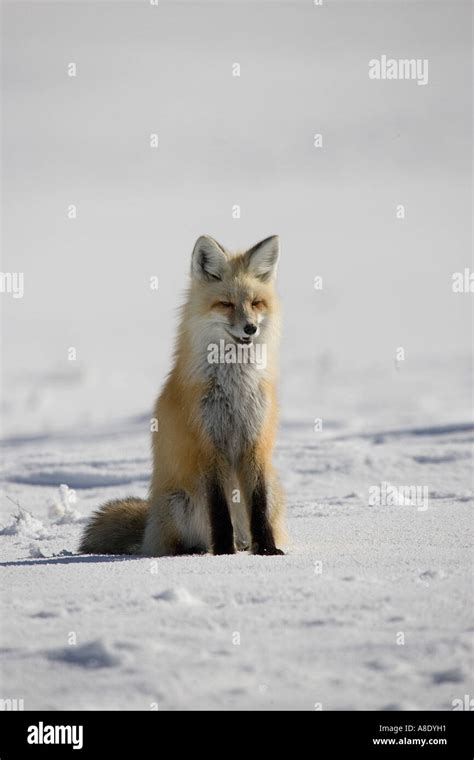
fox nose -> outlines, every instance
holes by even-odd
[[[251,323],[247,323],[244,328],[244,332],[248,335],[254,335],[257,331],[257,326]]]

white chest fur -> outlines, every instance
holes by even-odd
[[[201,403],[203,426],[219,450],[226,453],[230,461],[235,462],[245,450],[258,436],[264,420],[267,406],[266,398],[261,387],[262,374],[254,364],[215,364],[208,373],[209,385],[208,390]]]

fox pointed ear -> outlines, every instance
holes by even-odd
[[[193,250],[191,266],[191,275],[197,279],[209,281],[222,279],[227,268],[227,257],[224,250],[214,239],[206,235],[198,238]]]
[[[265,282],[269,281],[275,277],[278,263],[280,247],[279,242],[279,237],[276,235],[267,238],[251,248],[246,254],[247,262],[247,268],[250,274]]]

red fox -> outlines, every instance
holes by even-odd
[[[267,238],[244,253],[231,255],[210,236],[201,236],[196,243],[192,255],[190,288],[182,312],[173,368],[157,401],[154,416],[159,423],[152,437],[153,469],[148,500],[129,498],[108,502],[94,513],[85,529],[80,546],[81,553],[139,554],[154,557],[198,553],[230,554],[246,548],[259,555],[284,554],[279,547],[285,540],[283,492],[271,462],[277,423],[276,365],[279,336],[279,309],[274,287],[279,253],[279,240],[277,236]],[[255,361],[257,353],[266,360]]]

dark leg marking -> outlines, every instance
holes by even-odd
[[[190,547],[186,547],[181,541],[176,544],[174,555],[177,556],[202,554],[206,554],[208,552],[202,547],[196,546]]]
[[[209,505],[212,537],[213,551],[214,554],[235,554],[233,530],[229,509],[224,491],[217,479],[210,482],[209,495]]]
[[[268,520],[268,508],[266,488],[263,478],[260,476],[252,494],[251,505],[251,530],[253,542],[253,553],[264,555],[282,555],[285,553],[276,547],[274,540],[272,529]]]

